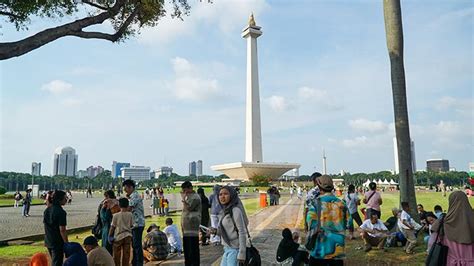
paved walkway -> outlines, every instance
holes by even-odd
[[[260,253],[262,258],[262,265],[276,265],[276,251],[281,238],[281,231],[285,228],[293,229],[298,227],[301,222],[303,210],[303,202],[295,197],[277,206],[271,206],[262,210],[249,218],[249,228],[253,243]],[[223,251],[221,246],[200,246],[201,260],[201,265],[219,265]],[[161,263],[160,265],[184,265],[184,256],[179,257],[175,257],[170,260]]]

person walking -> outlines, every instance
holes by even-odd
[[[344,199],[345,199],[350,216],[349,220],[348,227],[350,234],[349,239],[353,239],[355,237],[353,236],[354,230],[354,220],[360,228],[361,224],[362,226],[362,221],[360,216],[358,212],[358,205],[360,205],[360,200],[356,191],[355,190],[355,186],[351,184],[350,184],[347,192]]]
[[[99,247],[98,244],[98,240],[93,236],[89,236],[85,238],[83,242],[83,246],[87,254],[87,265],[90,266],[114,266],[115,264],[113,258],[109,252],[103,247]]]
[[[167,218],[165,221],[166,226],[164,230],[162,231],[166,234],[168,241],[169,246],[170,244],[170,253],[176,253],[180,256],[182,252],[182,243],[178,230],[177,226],[174,224],[172,218]]]
[[[22,194],[18,191],[16,191],[14,195],[15,204],[14,202],[14,208],[18,208],[19,206],[19,205],[20,202],[23,198]]]
[[[184,181],[181,186],[182,190],[181,195],[183,205],[183,209],[181,219],[181,224],[183,235],[183,244],[185,259],[185,265],[200,265],[199,236],[199,226],[201,223],[201,217],[202,213],[201,208],[201,199],[197,193],[193,189],[192,183],[189,181]]]
[[[474,265],[474,212],[465,193],[461,191],[456,191],[451,193],[448,199],[449,203],[447,214],[434,222],[431,229],[432,233],[429,240],[429,250],[436,241],[448,247],[447,260],[447,266],[462,265]]]
[[[318,178],[322,175],[318,172],[316,172],[311,175],[311,178],[313,182],[314,187],[309,190],[307,193],[304,208],[304,217],[306,217],[310,207],[309,205],[313,203],[315,199],[319,197],[320,193],[320,190],[317,184],[317,178]],[[309,231],[308,230],[309,225],[306,223],[306,219],[305,222],[305,231]]]
[[[32,193],[31,195],[32,189],[27,189],[26,192],[25,196],[23,199],[22,215],[25,217],[29,217],[30,216],[29,213],[32,200]]]
[[[142,242],[142,237],[145,224],[145,218],[144,213],[143,200],[135,189],[135,182],[129,179],[124,181],[122,185],[123,185],[126,195],[129,200],[129,211],[131,211],[133,216],[132,241],[133,254],[132,265],[135,266],[142,266],[144,258],[143,259]]]
[[[158,215],[160,199],[159,198],[156,190],[154,188],[152,195],[152,211],[153,215]]]
[[[43,220],[45,232],[45,244],[51,257],[51,266],[59,266],[63,265],[64,249],[64,244],[68,242],[68,238],[66,228],[67,222],[66,220],[67,214],[63,207],[67,202],[66,193],[60,190],[56,190],[51,196],[51,200],[52,204],[45,209],[43,216]]]
[[[365,193],[365,197],[363,201],[366,205],[366,214],[365,219],[370,219],[372,213],[374,213],[378,215],[379,219],[381,218],[381,211],[380,206],[383,202],[381,196],[379,192],[377,192],[377,187],[375,182],[371,182],[370,184],[369,182],[369,189],[371,190]]]
[[[152,223],[147,230],[147,234],[143,241],[143,246],[144,260],[145,262],[156,261],[161,261],[166,259],[169,253],[169,249],[167,237],[165,233],[159,230],[160,228],[156,224]]]
[[[108,240],[113,244],[113,258],[116,266],[130,266],[130,249],[132,241],[132,229],[134,221],[133,214],[129,210],[129,200],[126,198],[120,198],[119,204],[121,211],[113,215],[111,226],[109,232]]]
[[[222,210],[221,206],[219,202],[219,191],[221,187],[219,185],[215,185],[213,188],[213,194],[209,196],[209,202],[211,210],[210,212],[211,226],[213,228],[217,228],[218,226],[219,220],[219,216]],[[210,242],[217,245],[220,244],[220,237],[216,234],[211,234]]]
[[[223,186],[219,192],[219,201],[223,210],[223,213],[217,228],[214,232],[221,236],[223,246],[225,247],[220,266],[236,266],[244,263],[246,258],[246,245],[248,237],[247,226],[247,219],[244,217],[245,213],[241,208],[243,207],[240,203],[236,190],[232,187],[228,186]]]
[[[308,212],[306,218],[309,230],[307,242],[307,247],[310,251],[310,256],[309,265],[343,265],[345,256],[344,250],[345,244],[345,231],[349,215],[346,204],[338,198],[332,193],[334,186],[331,177],[325,175],[316,178],[315,182],[320,191],[320,195],[309,200],[308,205]]]
[[[210,206],[209,201],[204,192],[204,188],[198,188],[197,192],[200,197],[201,201],[201,225],[205,227],[209,227],[210,220],[210,216],[209,212]],[[200,230],[201,234],[201,241],[202,245],[208,245],[207,238],[207,231],[202,229]]]

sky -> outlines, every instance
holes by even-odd
[[[246,42],[240,35],[252,11],[264,34],[258,38],[258,52],[264,161],[301,163],[300,174],[309,174],[322,169],[322,149],[326,152],[328,173],[351,172],[372,172],[394,169],[393,137],[394,133],[390,67],[385,38],[382,1],[253,1],[215,0],[211,2],[190,0],[191,12],[183,21],[166,17],[156,27],[143,29],[140,35],[118,44],[102,40],[86,40],[73,37],[62,38],[22,56],[0,62],[0,148],[0,171],[30,172],[32,161],[42,162],[42,174],[51,174],[53,151],[60,146],[72,146],[79,156],[79,170],[98,164],[110,170],[113,160],[157,168],[163,165],[171,165],[178,174],[187,175],[189,161],[203,160],[205,174],[218,174],[209,169],[213,165],[244,160],[245,128]],[[415,143],[417,170],[424,170],[428,158],[445,158],[458,170],[467,170],[469,162],[474,161],[474,60],[473,45],[474,5],[472,1],[402,1],[406,77],[410,132]],[[57,19],[33,18],[28,30],[20,31],[2,20],[1,42],[20,40],[46,28],[78,19],[78,15]],[[110,30],[107,23],[96,28]]]

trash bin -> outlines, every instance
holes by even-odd
[[[260,207],[263,208],[267,206],[267,194],[266,192],[262,192],[261,190],[260,195]]]

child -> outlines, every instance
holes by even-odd
[[[408,202],[401,202],[401,204],[403,211],[402,211],[398,222],[398,226],[400,230],[404,236],[407,240],[407,244],[406,245],[405,250],[407,254],[413,254],[413,250],[416,245],[417,239],[415,235],[415,227],[413,224],[412,219],[409,213],[408,213],[410,209],[409,206]]]
[[[169,212],[169,201],[167,199],[163,199],[163,204],[165,216],[168,216]]]
[[[114,261],[116,266],[125,266],[130,264],[130,254],[132,239],[132,234],[133,218],[132,213],[128,211],[129,203],[128,198],[122,198],[119,200],[120,212],[113,214],[112,222],[111,227],[109,233],[109,242],[113,243],[113,255]]]
[[[179,234],[177,226],[174,224],[172,218],[167,218],[165,222],[166,224],[166,228],[162,231],[167,235],[169,246],[170,244],[170,253],[176,253],[177,251],[178,255],[180,255],[182,251],[182,247],[181,238]]]

